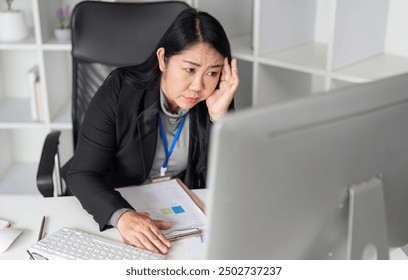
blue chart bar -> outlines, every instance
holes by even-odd
[[[173,206],[175,207],[171,207],[175,214],[179,214],[185,212],[185,211],[182,206]]]

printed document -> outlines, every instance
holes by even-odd
[[[176,179],[139,186],[126,187],[117,189],[122,195],[132,206],[137,211],[142,211],[150,213],[150,218],[172,222],[172,228],[162,231],[168,239],[173,240],[191,235],[199,235],[203,229],[206,221],[206,216]]]

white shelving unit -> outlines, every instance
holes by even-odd
[[[53,30],[56,24],[53,11],[60,5],[73,7],[79,0],[58,1],[52,0],[14,0],[13,9],[23,10],[30,33],[28,37],[22,41],[10,43],[0,42],[0,155],[0,193],[20,193],[40,195],[36,187],[36,174],[43,144],[46,136],[53,129],[62,130],[62,144],[60,152],[65,162],[73,152],[70,115],[71,69],[70,51],[71,47],[69,42],[58,42],[53,35]],[[30,101],[27,77],[28,70],[34,65],[38,65],[40,81],[43,121],[34,121],[31,116]],[[0,1],[0,9],[5,9],[5,1]]]
[[[408,72],[408,34],[405,30],[408,26],[408,19],[404,13],[408,8],[408,3],[403,0],[238,0],[222,0],[222,9],[212,0],[196,0],[198,7],[216,16],[224,26],[231,39],[234,55],[241,61],[239,69],[241,74],[243,67],[246,74],[252,72],[252,78],[245,77],[243,94],[248,94],[247,88],[251,88],[251,104],[245,103],[243,107],[262,105],[273,102],[280,102],[302,97],[352,83],[367,82]],[[246,62],[242,68],[242,61]]]
[[[233,52],[238,61],[241,84],[236,99],[237,109],[279,102],[286,102],[296,98],[304,97],[353,83],[366,82],[408,72],[408,18],[406,14],[408,1],[402,0],[188,0],[189,4],[213,15],[223,24],[230,39]],[[57,5],[75,5],[80,0],[14,0],[13,7],[24,11],[31,32],[28,38],[16,43],[0,43],[0,193],[29,193],[38,194],[35,183],[36,172],[44,139],[51,130],[62,130],[60,154],[64,163],[72,154],[72,143],[70,114],[71,106],[71,72],[70,43],[59,43],[52,35],[55,24],[54,11]],[[34,64],[38,64],[42,92],[44,121],[36,122],[31,119],[27,79],[27,72]],[[0,1],[0,9],[5,9],[5,1]]]

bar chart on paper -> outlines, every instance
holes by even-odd
[[[162,182],[133,187],[129,187],[118,189],[124,198],[133,206],[136,211],[142,211],[150,214],[150,218],[172,222],[172,227],[168,230],[162,232],[169,238],[180,234],[197,233],[204,228],[206,217],[202,211],[175,179]]]

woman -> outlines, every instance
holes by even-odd
[[[101,231],[115,225],[126,243],[160,253],[167,254],[170,243],[159,230],[171,228],[171,223],[150,219],[148,213],[136,212],[130,205],[114,188],[122,186],[143,184],[156,177],[167,176],[180,177],[189,188],[205,188],[209,134],[211,125],[232,108],[233,98],[239,84],[239,80],[236,59],[231,60],[230,46],[224,30],[218,21],[206,13],[191,9],[187,9],[178,16],[163,36],[152,55],[141,65],[121,68],[113,71],[96,93],[89,106],[81,128],[75,153],[68,177],[68,186],[84,207],[94,218],[100,226]],[[171,146],[174,141],[175,145],[173,152]]]

